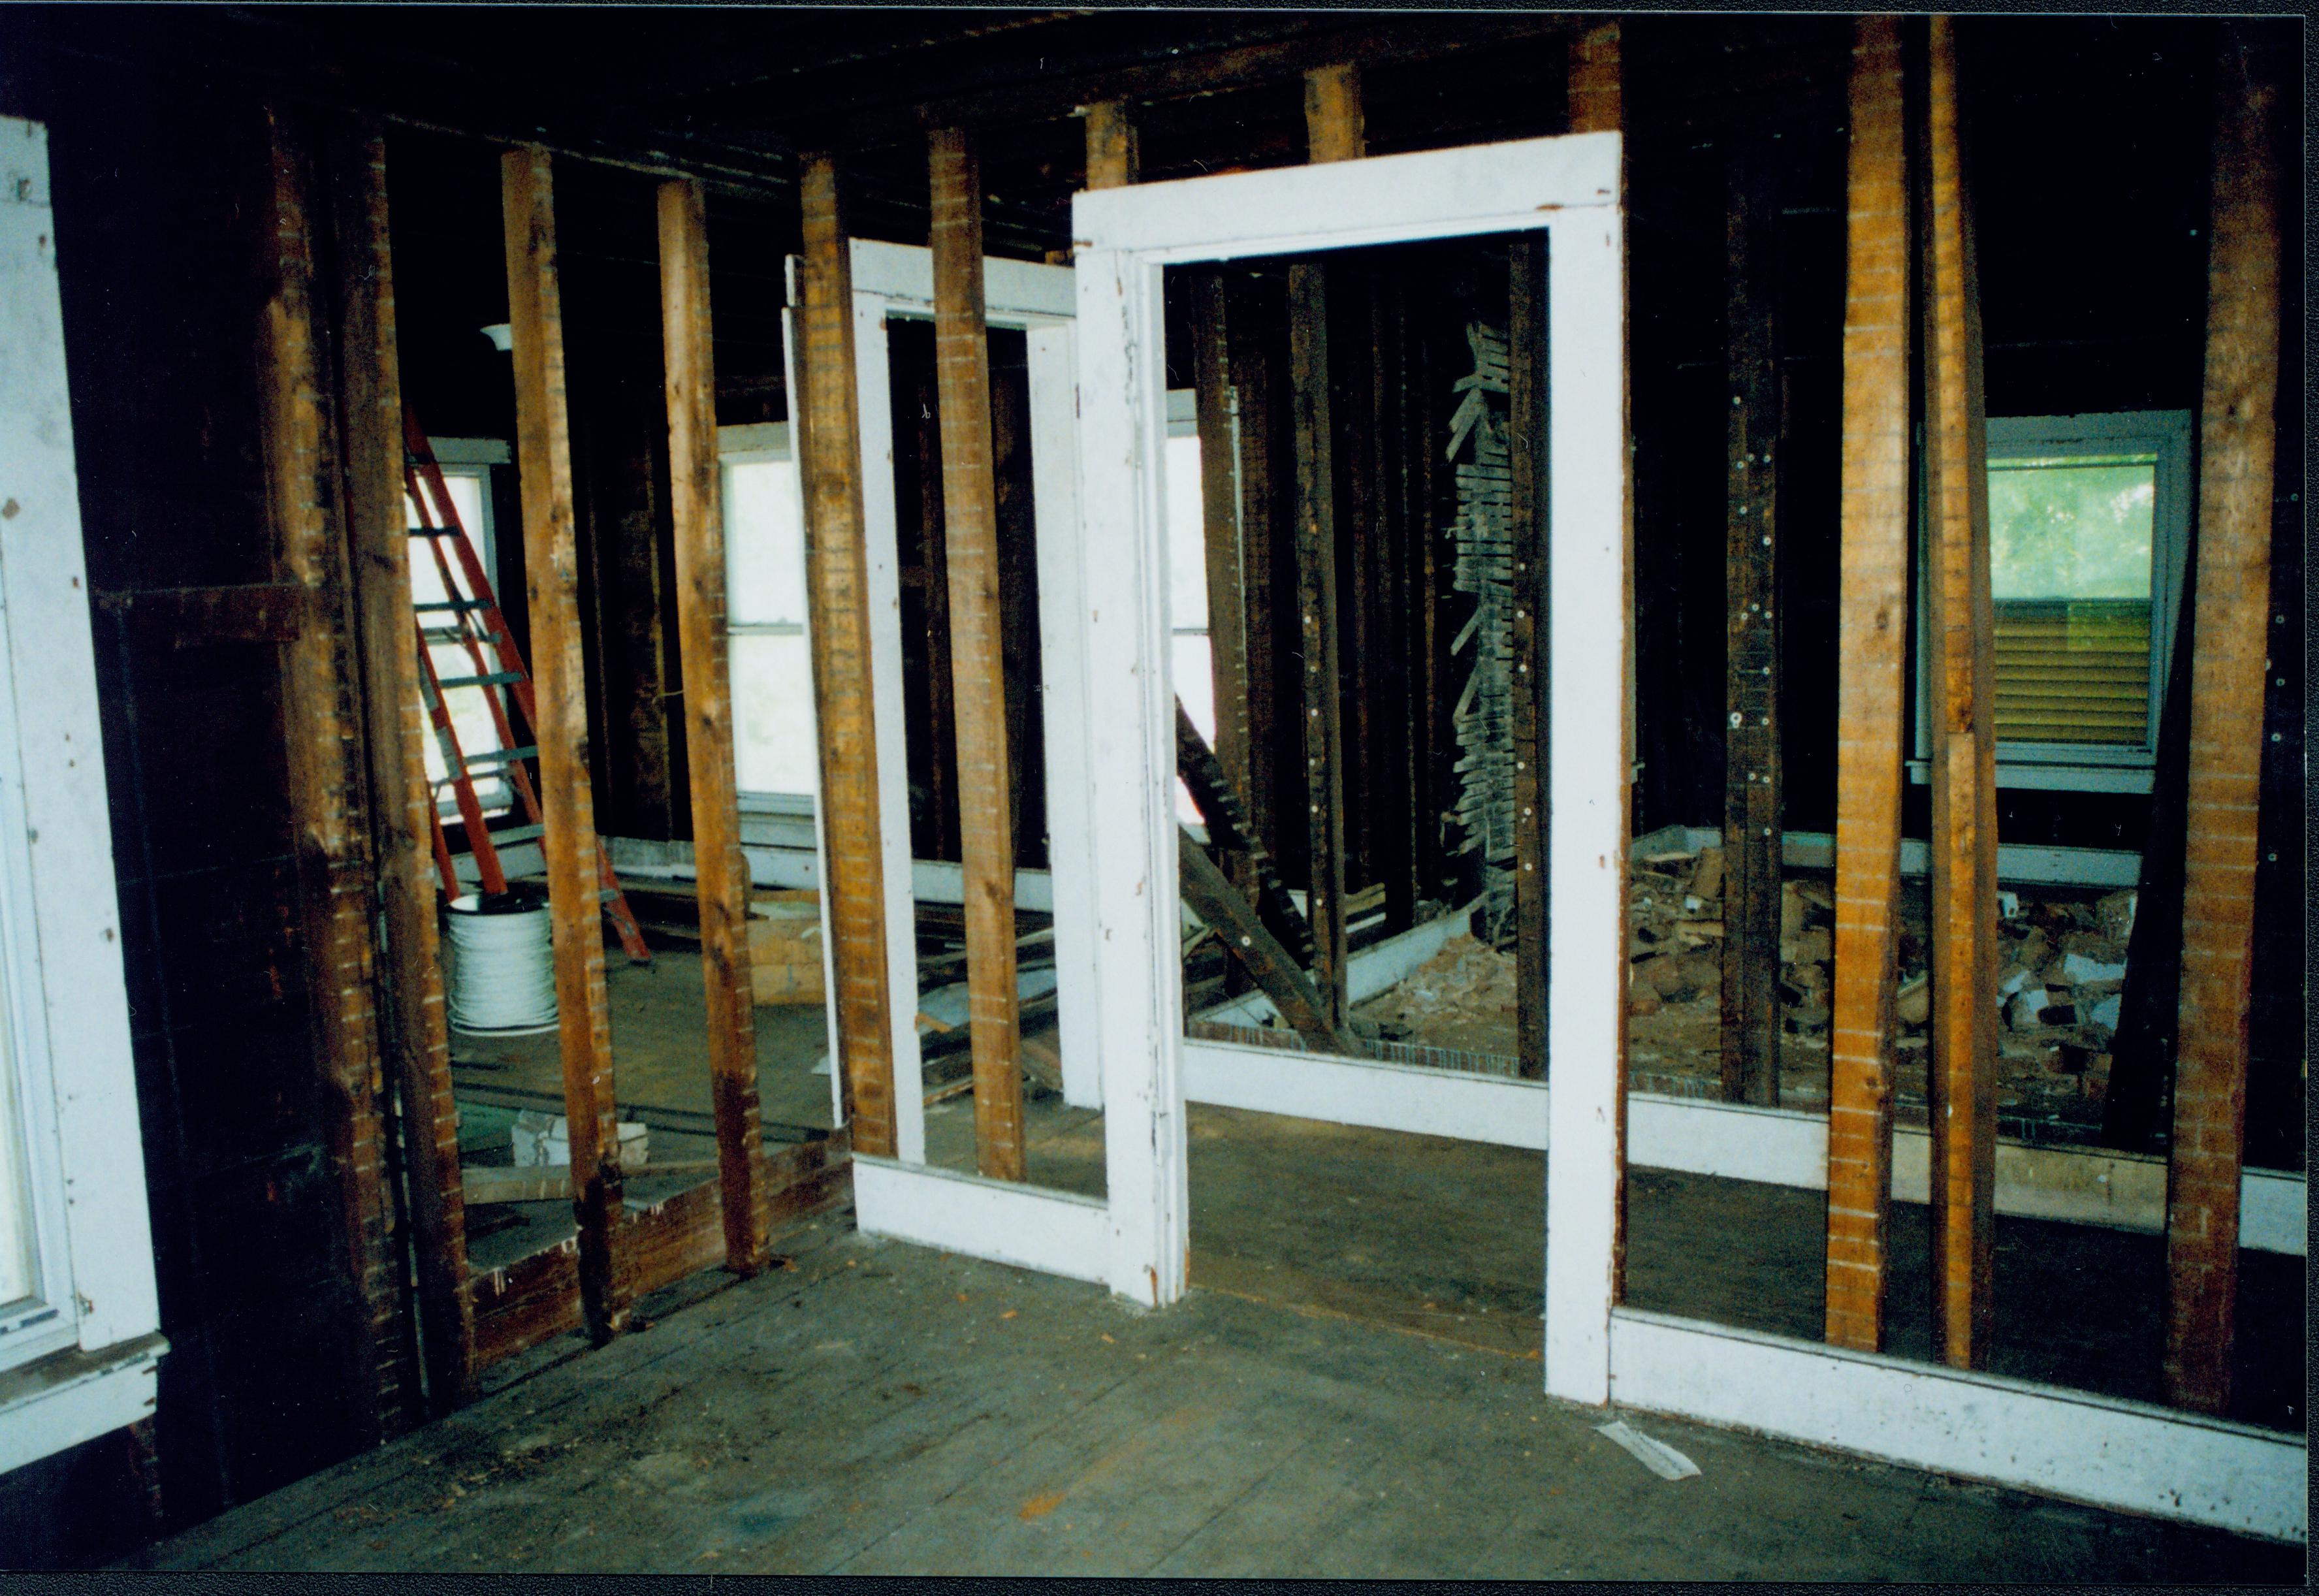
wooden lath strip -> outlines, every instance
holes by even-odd
[[[2188,814],[2180,986],[2168,1202],[2168,1319],[2162,1375],[2170,1402],[2218,1413],[2229,1406],[2234,1333],[2241,1168],[2243,1149],[2258,810],[2268,624],[2281,270],[2277,154],[2270,125],[2279,92],[2267,61],[2241,28],[2224,25],[2218,68],[2189,718]]]
[[[842,224],[835,163],[824,155],[805,161],[800,178],[803,239],[799,402],[807,517],[808,590],[827,876],[823,883],[832,934],[838,1032],[835,1054],[855,1150],[871,1156],[893,1157],[897,1150],[880,812],[871,697],[868,609],[850,253]]]
[[[1904,712],[1903,677],[1908,615],[1909,365],[1908,184],[1899,19],[1881,14],[1856,21],[1850,80],[1839,596],[1836,928],[1829,1120],[1826,1339],[1839,1346],[1881,1351],[1887,1284]]]
[[[541,840],[549,888],[560,1041],[573,1195],[578,1215],[578,1279],[584,1321],[592,1339],[605,1340],[625,1328],[627,1294],[614,1250],[625,1190],[617,1136],[592,801],[585,760],[588,739],[560,292],[550,157],[537,149],[519,149],[502,157],[503,212],[517,407],[517,457],[519,469],[544,835]]]
[[[751,880],[741,842],[726,628],[726,556],[717,436],[705,195],[698,182],[671,180],[658,188],[658,214],[678,628],[710,1072],[726,1265],[738,1273],[753,1274],[762,1264],[766,1243],[756,1216],[755,1187],[763,1179],[754,1020],[748,937]]]
[[[1777,156],[1767,141],[1742,140],[1729,148],[1726,175],[1728,347],[1726,589],[1727,613],[1723,922],[1721,1001],[1721,1085],[1726,1100],[1776,1107],[1780,1100],[1782,1006],[1778,989],[1782,899],[1781,619],[1779,569],[1778,489],[1783,408],[1775,308],[1780,265],[1773,248]]]
[[[375,900],[367,816],[365,753],[356,717],[356,663],[343,605],[348,580],[346,544],[334,516],[335,437],[323,397],[326,380],[315,307],[313,231],[307,195],[312,150],[289,113],[275,106],[267,110],[269,295],[262,310],[260,441],[279,577],[308,591],[310,622],[283,651],[283,706],[288,789],[298,860],[302,956],[329,1159],[340,1199],[340,1248],[359,1308],[347,1346],[349,1389],[364,1393],[354,1422],[373,1443],[401,1429],[403,1409],[398,1326],[402,1289],[387,1158],[387,1125],[374,1082],[383,1064],[372,985],[371,918]]]
[[[387,1072],[398,1093],[403,1167],[429,1405],[438,1414],[472,1400],[476,1393],[474,1328],[467,1285],[465,1212],[431,852],[435,798],[427,778],[404,491],[403,424],[389,230],[385,142],[375,123],[339,123],[329,138],[338,318],[341,333],[340,435],[356,626],[364,679],[364,739],[369,761],[370,818],[379,879],[381,941],[375,954]]]
[[[1547,1079],[1550,831],[1548,772],[1550,743],[1548,673],[1549,529],[1547,509],[1551,441],[1549,409],[1548,262],[1545,235],[1527,232],[1511,242],[1507,354],[1511,496],[1507,523],[1511,549],[1510,732],[1514,770],[1512,777],[1517,1049],[1522,1078]]]
[[[1996,810],[1994,784],[1993,643],[1980,316],[1972,225],[1962,180],[1954,19],[1934,16],[1926,143],[1929,190],[1925,247],[1926,475],[1931,546],[1926,609],[1932,675],[1931,837],[1933,1031],[1932,1069],[1934,1321],[1939,1355],[1954,1367],[1985,1367],[1992,1331],[1993,1213],[1998,1009],[1989,996],[1996,990]]]
[[[1307,911],[1315,946],[1313,978],[1321,994],[1323,1017],[1331,1031],[1346,1023],[1349,963],[1344,894],[1345,870],[1332,427],[1329,372],[1327,264],[1300,259],[1289,267],[1288,292],[1291,400],[1295,478],[1295,549],[1303,663],[1303,731],[1309,859]]]
[[[1015,941],[1013,831],[1001,633],[997,521],[983,270],[982,196],[978,154],[971,134],[951,128],[930,134],[931,238],[944,520],[943,529],[951,610],[950,672],[954,706],[978,1169],[986,1177],[1018,1181],[1024,1177],[1020,1023]]]

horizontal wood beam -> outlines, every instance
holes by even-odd
[[[95,595],[97,608],[180,648],[232,642],[294,643],[314,620],[312,591],[300,582],[271,582],[104,591]]]

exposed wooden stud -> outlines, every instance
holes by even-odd
[[[1981,341],[1973,239],[1961,168],[1954,19],[1932,17],[1926,139],[1929,194],[1924,266],[1926,496],[1929,510],[1926,621],[1931,665],[1931,892],[1934,1330],[1938,1354],[1954,1367],[1985,1367],[1991,1337],[1997,1031],[1993,614],[1987,505]]]
[[[1405,496],[1409,466],[1399,423],[1407,397],[1404,364],[1406,351],[1403,278],[1398,271],[1384,266],[1371,276],[1368,305],[1372,343],[1370,421],[1374,580],[1367,664],[1376,705],[1363,757],[1370,769],[1369,792],[1376,816],[1371,834],[1370,873],[1385,888],[1385,926],[1395,933],[1413,925],[1415,901],[1424,894],[1414,874],[1416,805],[1412,767],[1409,550],[1412,522]]]
[[[1190,288],[1196,420],[1200,447],[1207,627],[1215,723],[1214,750],[1235,795],[1244,800],[1250,790],[1249,653],[1232,404],[1233,381],[1226,300],[1222,268],[1205,266],[1191,274]],[[1252,881],[1237,865],[1226,872],[1244,891]]]
[[[1303,724],[1309,859],[1307,911],[1315,946],[1313,974],[1329,1029],[1341,1029],[1347,1018],[1348,949],[1343,899],[1345,875],[1331,405],[1329,380],[1327,265],[1302,259],[1290,265],[1288,282],[1291,401],[1295,467],[1295,548],[1304,675]]]
[[[1771,233],[1777,221],[1773,151],[1765,144],[1744,144],[1731,151],[1727,174],[1727,289],[1728,323],[1726,749],[1721,1017],[1721,1087],[1726,1100],[1776,1107],[1779,1102],[1781,1011],[1782,806],[1777,485],[1782,405],[1774,304],[1780,267]]]
[[[587,728],[557,252],[550,156],[537,149],[518,149],[502,156],[503,213],[510,312],[528,619],[545,859],[550,899],[559,1031],[578,1240],[578,1282],[583,1319],[591,1337],[601,1342],[625,1329],[627,1291],[614,1249],[625,1194],[616,1127],[592,797],[587,779]]]
[[[1623,130],[1622,41],[1620,23],[1609,22],[1587,29],[1571,41],[1567,93],[1569,131],[1575,134]]]
[[[1855,22],[1850,83],[1837,700],[1836,902],[1829,1120],[1826,1339],[1839,1346],[1881,1351],[1890,1197],[1892,1091],[1908,593],[1909,374],[1908,198],[1899,19],[1875,14]]]
[[[1315,163],[1362,158],[1366,154],[1365,122],[1359,64],[1346,60],[1310,69],[1304,74],[1304,102],[1309,159]]]
[[[343,606],[347,583],[347,548],[335,513],[336,443],[323,398],[325,381],[314,299],[315,253],[307,195],[312,154],[302,131],[281,108],[267,109],[269,176],[262,259],[270,291],[260,315],[260,443],[278,577],[308,590],[311,623],[283,651],[283,713],[313,1057],[323,1096],[327,1153],[339,1195],[340,1247],[357,1308],[345,1347],[349,1388],[363,1394],[351,1414],[357,1434],[374,1443],[402,1429],[405,1393],[401,1388],[398,1325],[402,1290],[387,1156],[387,1127],[375,1082],[383,1065],[372,985],[372,916],[376,888],[367,833],[366,760],[356,708],[357,666]]]
[[[403,473],[404,432],[391,255],[384,138],[376,123],[334,128],[329,152],[341,364],[339,433],[356,627],[364,681],[364,722],[383,936],[376,962],[389,1078],[397,1090],[424,1363],[431,1408],[439,1414],[476,1395],[474,1314],[468,1297],[465,1213],[437,915],[437,887],[430,874],[434,798],[426,773]]]
[[[1228,952],[1249,971],[1258,988],[1269,997],[1283,1019],[1315,1050],[1351,1052],[1356,1047],[1349,1034],[1326,1018],[1322,996],[1286,948],[1277,941],[1245,896],[1231,882],[1188,831],[1179,826],[1179,893],[1205,924],[1215,933]]]
[[[1245,680],[1245,799],[1252,836],[1277,860],[1281,853],[1275,783],[1278,715],[1275,619],[1276,440],[1272,420],[1274,350],[1268,339],[1253,335],[1251,296],[1234,296],[1228,317],[1228,365],[1239,399],[1238,432],[1240,568]]]
[[[1014,907],[1014,852],[999,585],[997,505],[985,300],[979,151],[970,133],[947,128],[930,134],[931,237],[952,645],[950,669],[955,713],[978,1172],[988,1177],[1019,1181],[1024,1177],[1019,1013]]]
[[[1515,764],[1513,784],[1517,1064],[1522,1078],[1545,1079],[1548,1075],[1548,983],[1550,827],[1547,775],[1550,735],[1548,690],[1550,569],[1547,508],[1550,445],[1547,241],[1541,234],[1523,234],[1509,244],[1508,390],[1510,493],[1507,533],[1511,548],[1510,732]]]
[[[826,874],[823,883],[831,929],[838,1026],[835,1052],[854,1148],[864,1154],[892,1158],[896,1150],[893,1063],[889,1033],[883,876],[871,681],[850,253],[842,223],[835,162],[817,154],[800,164],[803,249],[800,373],[808,597]]]
[[[658,211],[678,627],[712,1094],[726,1265],[749,1275],[762,1267],[767,1240],[757,1221],[756,1186],[762,1177],[762,1141],[748,927],[751,880],[741,843],[726,629],[726,559],[717,435],[705,194],[699,182],[674,180],[659,186]]]
[[[2268,624],[2281,268],[2277,158],[2270,125],[2279,92],[2269,62],[2242,28],[2224,25],[2218,69],[2200,463],[2180,997],[2168,1192],[2168,1318],[2163,1374],[2169,1401],[2200,1411],[2224,1412],[2231,1399],[2266,657],[2273,628]]]
[[[1124,101],[1104,101],[1086,107],[1087,186],[1089,190],[1129,185],[1137,181],[1140,158],[1138,133]]]

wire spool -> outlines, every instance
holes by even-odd
[[[453,899],[448,906],[448,1021],[455,1029],[473,1033],[524,1034],[554,1029],[557,1019],[550,914],[546,896],[535,888],[519,886],[502,894],[467,894]]]

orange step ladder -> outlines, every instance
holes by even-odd
[[[545,828],[527,761],[537,756],[537,745],[519,744],[506,703],[510,697],[526,726],[537,726],[533,686],[476,549],[462,523],[427,436],[407,407],[404,413],[406,487],[419,511],[420,525],[411,528],[414,562],[424,544],[446,597],[415,603],[422,699],[441,752],[467,846],[486,895],[509,890],[500,849],[541,837]],[[632,963],[649,964],[652,956],[599,838],[596,843],[600,902]],[[468,754],[463,751],[445,694],[457,688],[479,688],[491,714],[496,746]],[[514,794],[526,823],[494,833],[488,826],[474,777],[477,771],[496,772]],[[429,813],[435,861],[447,897],[458,894],[456,859],[437,803]],[[468,674],[439,676],[432,650],[443,644],[461,645],[472,667]]]

